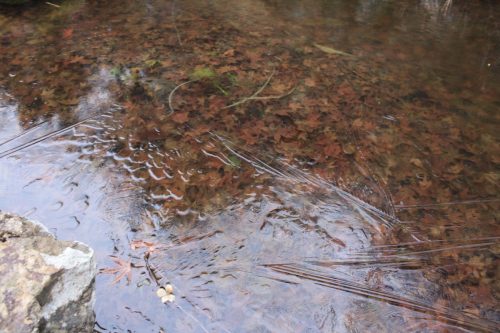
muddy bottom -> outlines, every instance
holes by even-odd
[[[500,324],[499,148],[498,135],[500,32],[495,14],[500,11],[495,1],[220,1],[72,1],[0,7],[0,209],[41,221],[59,238],[81,240],[94,248],[100,270],[96,285],[96,332],[398,332],[495,332]]]

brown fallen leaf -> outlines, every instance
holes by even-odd
[[[91,61],[82,56],[77,55],[72,57],[66,62],[69,64],[81,64],[83,65],[91,63],[89,62]]]
[[[148,256],[153,253],[158,251],[160,249],[165,247],[165,245],[141,240],[135,240],[131,241],[130,246],[132,250],[136,250],[141,248],[145,248],[147,252],[145,252]]]
[[[332,143],[324,148],[323,152],[326,156],[333,157],[337,156],[342,150],[341,146],[335,143]]]
[[[423,168],[423,164],[421,160],[416,158],[411,158],[410,161],[410,163],[420,168]]]
[[[63,30],[63,34],[62,34],[64,39],[68,39],[72,37],[73,33],[73,28],[68,28]]]
[[[229,49],[222,54],[226,57],[233,57],[235,54],[235,50],[233,49]]]
[[[316,87],[316,80],[312,78],[306,78],[304,82],[307,87]]]
[[[177,123],[181,124],[185,123],[189,120],[188,113],[189,112],[177,112],[172,115],[172,120]]]
[[[112,261],[116,264],[116,267],[108,268],[104,268],[100,270],[100,273],[117,275],[116,276],[115,278],[112,282],[112,284],[116,284],[124,277],[128,278],[127,279],[127,286],[131,281],[131,271],[132,265],[130,261],[127,261],[114,256],[110,256]]]
[[[333,54],[346,56],[353,57],[353,55],[336,49],[329,47],[321,45],[314,43],[313,45],[322,51],[329,54]]]

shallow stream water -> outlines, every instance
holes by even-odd
[[[280,1],[276,0],[204,1],[96,1],[70,0],[62,2],[38,2],[22,7],[0,7],[0,209],[41,221],[59,238],[82,241],[94,247],[100,271],[96,283],[96,332],[398,332],[494,332],[500,326],[499,127],[500,89],[500,5],[494,1],[384,0]],[[162,303],[156,292],[164,284],[172,284],[175,301]]]

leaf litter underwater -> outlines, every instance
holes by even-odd
[[[397,331],[430,332],[496,331],[500,320],[499,310],[498,146],[495,134],[498,116],[498,67],[494,39],[498,32],[489,20],[459,31],[460,22],[495,10],[484,4],[470,4],[466,15],[460,4],[438,8],[427,2],[416,7],[408,1],[382,5],[377,12],[368,1],[324,3],[310,0],[307,6],[264,1],[162,2],[105,4],[69,0],[57,8],[40,4],[33,8],[1,8],[0,27],[2,39],[0,93],[0,209],[15,212],[43,222],[60,238],[80,240],[94,247],[100,271],[96,285],[96,332],[392,332]],[[441,47],[430,58],[428,45],[444,39],[465,57],[457,62]],[[462,43],[459,36],[486,32],[482,44]],[[423,21],[430,36],[420,35]]]

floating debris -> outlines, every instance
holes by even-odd
[[[173,302],[175,301],[175,295],[173,295],[173,286],[169,284],[159,288],[156,293],[157,296],[161,299],[162,303]]]
[[[336,49],[329,47],[321,45],[314,43],[313,45],[322,51],[329,54],[333,54],[347,56],[353,57],[353,55]]]

